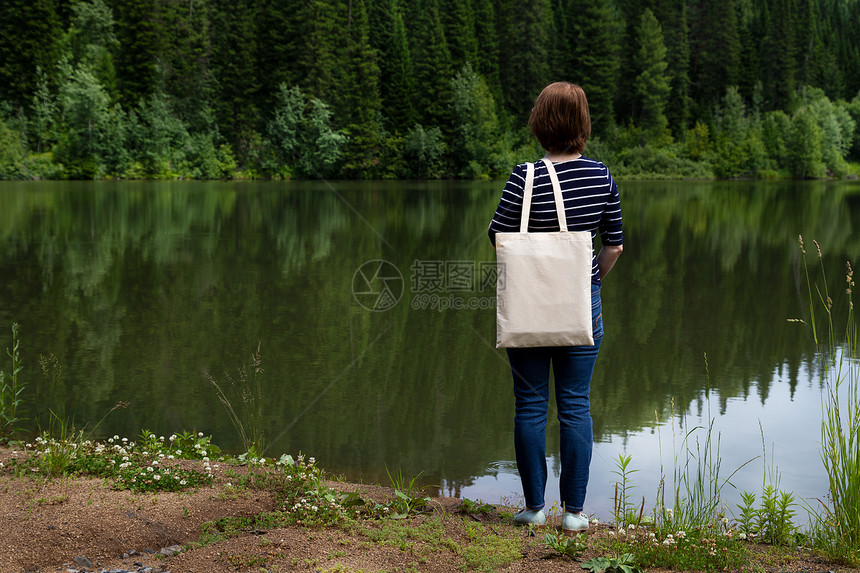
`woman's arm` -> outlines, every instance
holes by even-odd
[[[616,246],[603,246],[597,256],[597,263],[601,280],[608,274],[623,251],[623,245]]]

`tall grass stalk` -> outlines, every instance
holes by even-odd
[[[822,278],[825,282],[824,292],[815,284],[815,290],[827,313],[828,345],[823,349],[819,348],[820,374],[823,380],[821,442],[821,458],[828,477],[829,501],[821,501],[821,513],[814,515],[813,535],[818,545],[832,557],[851,564],[860,563],[860,365],[857,352],[858,335],[853,302],[853,269],[850,262],[846,263],[846,277],[847,318],[843,339],[836,340],[832,300],[828,295],[821,252],[816,242]],[[810,327],[817,345],[818,339],[814,315],[814,305],[810,296]],[[810,293],[812,289],[802,238],[799,237],[804,267]]]
[[[19,324],[13,323],[11,327],[12,335],[12,347],[5,350],[11,361],[11,370],[8,377],[4,371],[0,370],[0,440],[8,439],[17,428],[16,425],[22,421],[23,403],[22,395],[26,385],[20,375],[23,368],[20,356]]]
[[[722,459],[720,453],[721,435],[714,431],[714,418],[710,415],[710,405],[708,411],[709,426],[697,426],[691,429],[684,435],[679,448],[674,446],[675,441],[673,432],[674,463],[671,499],[666,501],[666,480],[662,477],[658,488],[655,515],[658,526],[676,529],[693,529],[718,528],[725,516],[722,495],[723,488],[731,484],[730,480],[737,472],[756,458],[749,459],[724,478],[722,472]],[[709,367],[706,354],[704,358],[708,385],[705,395],[709,405]]]
[[[258,458],[263,456],[265,451],[265,436],[263,428],[263,405],[262,388],[261,343],[258,343],[257,351],[252,355],[252,371],[250,377],[247,369],[244,365],[238,369],[238,380],[234,379],[230,374],[225,372],[226,382],[237,400],[239,407],[238,411],[222,386],[214,377],[207,373],[208,380],[216,389],[219,400],[225,408],[242,441],[245,452],[249,458]]]

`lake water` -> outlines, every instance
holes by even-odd
[[[0,182],[0,348],[9,346],[11,322],[20,322],[29,415],[46,425],[49,409],[63,405],[78,427],[95,425],[120,400],[131,405],[108,415],[97,432],[135,437],[143,427],[164,435],[184,429],[205,432],[230,451],[242,445],[206,374],[225,383],[260,345],[267,455],[303,452],[348,479],[387,483],[386,468],[437,486],[443,493],[494,502],[520,499],[513,452],[513,396],[505,352],[494,348],[494,254],[485,232],[504,182]],[[661,474],[671,476],[684,434],[713,420],[714,435],[720,434],[723,477],[749,461],[731,480],[738,489],[760,490],[765,469],[779,469],[781,487],[805,498],[824,497],[827,485],[819,456],[821,386],[812,366],[815,349],[807,329],[786,319],[805,316],[808,294],[796,236],[803,234],[814,261],[813,238],[822,245],[831,293],[844,293],[844,264],[860,257],[860,185],[856,182],[622,182],[626,251],[604,285],[605,337],[591,387],[596,447],[586,510],[610,518],[617,456],[632,455],[634,494],[652,507]],[[37,357],[53,353],[63,366],[64,385],[51,395]],[[549,427],[550,464],[556,470],[557,422]],[[547,502],[559,499],[551,475]],[[738,497],[727,487],[727,504]]]

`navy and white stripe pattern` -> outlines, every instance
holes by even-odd
[[[593,242],[599,232],[603,246],[623,245],[622,220],[619,194],[614,180],[605,164],[583,157],[573,160],[554,163],[562,192],[569,231],[590,231]],[[505,186],[499,204],[489,227],[489,236],[494,245],[496,232],[519,232],[526,168],[523,163],[515,168]],[[528,232],[551,232],[560,230],[557,217],[551,181],[545,165],[540,161],[535,164],[532,203],[528,227]],[[593,255],[592,280],[593,284],[600,284],[596,255]]]

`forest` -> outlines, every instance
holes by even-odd
[[[525,125],[533,100],[547,83],[563,80],[581,84],[588,95],[594,129],[585,154],[607,163],[616,175],[633,178],[790,178],[857,177],[860,165],[860,0],[381,0],[4,0],[0,5],[0,179],[102,179],[335,178],[360,179],[505,177],[514,165],[543,155]]]

